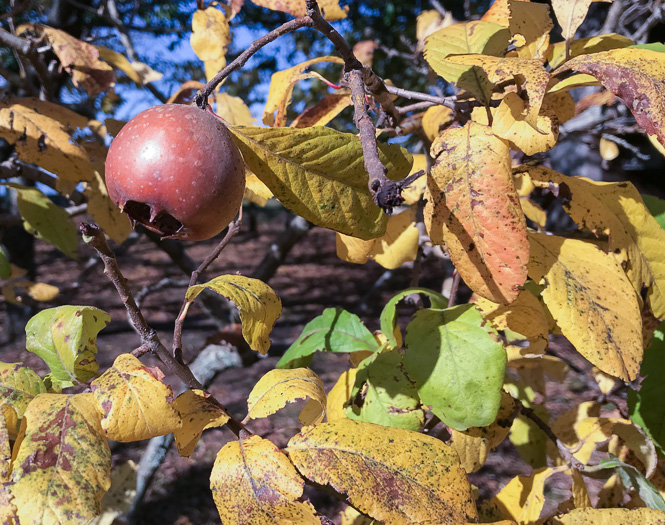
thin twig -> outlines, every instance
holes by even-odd
[[[208,267],[217,258],[232,239],[239,231],[242,218],[242,208],[239,214],[231,223],[225,236],[202,263],[201,263],[197,269],[192,272],[188,287],[189,289],[196,284],[200,276]],[[182,330],[184,321],[191,303],[186,297],[176,318],[173,339],[173,356],[178,362],[182,362]]]
[[[558,438],[549,425],[542,420],[531,407],[526,407],[519,399],[515,399],[515,402],[521,413],[535,423],[548,437],[555,445],[561,456],[569,465],[577,470],[584,471],[585,465],[576,458],[574,456],[572,451]]]
[[[115,287],[127,311],[131,323],[141,338],[142,345],[134,351],[140,356],[149,352],[157,356],[167,368],[179,378],[188,388],[204,390],[203,386],[195,377],[187,366],[177,361],[163,345],[156,331],[149,326],[136,304],[126,279],[122,274],[119,268],[115,257],[109,246],[101,229],[94,225],[84,222],[80,226],[84,242],[90,246],[97,252],[105,267],[105,272]],[[243,432],[248,432],[237,420],[231,417],[226,426],[238,436]],[[221,404],[211,396],[209,399],[224,408]]]
[[[456,96],[444,97],[439,97],[427,94],[409,90],[393,86],[385,86],[389,93],[410,99],[430,102],[437,105],[442,105],[450,108],[454,110],[458,108],[459,102]]]
[[[448,307],[455,306],[461,277],[460,276],[459,272],[455,269],[452,276],[452,282],[450,291],[449,296]]]
[[[308,17],[299,17],[284,24],[262,37],[253,42],[247,49],[223,69],[200,90],[195,96],[194,101],[200,108],[205,109],[207,106],[207,99],[219,84],[234,71],[240,68],[257,52],[266,45],[283,35],[297,30],[303,27],[311,26],[313,21]]]

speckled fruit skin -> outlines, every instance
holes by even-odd
[[[106,161],[106,182],[110,198],[135,221],[164,236],[186,240],[205,240],[221,232],[235,216],[242,203],[245,184],[245,169],[241,155],[225,125],[214,115],[197,107],[172,104],[166,104],[151,108],[139,114],[125,125],[111,144]]]

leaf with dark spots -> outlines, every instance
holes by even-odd
[[[101,498],[110,486],[110,474],[111,456],[106,439],[100,425],[100,417],[91,394],[80,394],[71,396],[59,394],[40,394],[29,404],[24,417],[25,424],[15,444],[16,454],[10,487],[21,523],[71,523],[74,515],[79,522],[86,522],[100,513]]]
[[[554,74],[572,71],[589,74],[599,80],[607,90],[621,98],[634,116],[638,124],[644,128],[648,134],[656,136],[661,144],[665,146],[665,65],[665,54],[647,49],[629,47],[580,56],[572,59],[556,70]]]
[[[303,493],[304,482],[288,458],[271,442],[258,436],[252,436],[245,440],[228,442],[218,453],[210,478],[213,497],[223,523],[235,523],[241,525],[266,525],[274,523],[294,523],[306,525],[317,525],[321,524],[311,504],[299,501]]]

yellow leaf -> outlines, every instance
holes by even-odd
[[[192,34],[190,38],[190,45],[200,60],[204,61],[220,59],[225,57],[231,38],[228,20],[225,13],[213,6],[203,10],[199,9],[194,13],[192,21]]]
[[[92,215],[96,222],[112,240],[119,244],[125,241],[131,232],[131,225],[128,218],[113,202],[109,197],[104,178],[102,174],[95,170],[92,179],[84,184],[84,193],[88,199],[88,206],[87,211]]]
[[[574,74],[555,84],[548,90],[548,93],[554,93],[564,91],[580,87],[598,86],[602,85],[593,76],[586,74]]]
[[[505,516],[514,520],[521,525],[534,525],[540,522],[539,518],[545,504],[545,497],[544,492],[545,484],[549,477],[562,470],[551,468],[541,468],[534,471],[531,476],[515,476],[490,502],[495,503]]]
[[[652,525],[661,525],[665,523],[665,512],[658,510],[644,508],[632,509],[617,508],[605,509],[582,508],[580,509],[575,509],[569,513],[561,516],[551,518],[552,525],[643,525],[647,524]]]
[[[516,336],[506,334],[510,341],[516,340],[520,337],[529,341],[529,347],[522,349],[524,354],[543,354],[549,342],[549,332],[544,310],[539,300],[529,290],[522,290],[512,303],[506,306],[492,302],[481,297],[474,303],[483,315],[484,319],[492,324],[496,330],[503,331],[508,330],[517,334]]]
[[[352,104],[350,93],[341,90],[335,93],[328,94],[318,103],[314,106],[307,109],[297,117],[291,124],[292,127],[301,128],[305,128],[315,126],[325,126],[344,110]]]
[[[562,41],[551,45],[547,52],[547,60],[550,67],[555,69],[569,59],[577,56],[590,54],[617,48],[621,48],[629,46],[635,43],[630,38],[613,33],[580,39],[569,42],[568,55],[566,58],[566,42]]]
[[[171,103],[186,104],[191,102],[196,92],[204,87],[203,83],[196,81],[187,81],[180,86],[168,99],[167,103]],[[108,124],[108,119],[104,122]],[[117,132],[112,134],[117,136]]]
[[[517,449],[522,459],[534,468],[538,468],[546,465],[547,457],[547,445],[548,439],[544,432],[529,419],[522,415],[518,415],[514,420],[510,431],[509,438],[511,442]],[[532,408],[539,417],[547,423],[549,419],[549,414],[542,406],[534,404],[537,395],[533,388],[521,381],[521,377],[516,381],[511,381],[508,375],[503,389],[513,397],[520,400],[526,406]]]
[[[517,173],[513,173],[516,190],[520,198],[520,204],[525,216],[541,228],[545,228],[547,219],[546,212],[535,202],[528,197],[535,188],[535,187],[527,173]]]
[[[179,454],[183,457],[190,457],[194,449],[204,430],[211,428],[223,426],[231,418],[220,405],[209,400],[211,395],[201,390],[188,390],[179,395],[174,402],[182,420],[182,426],[173,432]]]
[[[30,402],[38,395],[46,392],[46,388],[42,380],[34,371],[20,363],[0,363],[0,401],[0,406],[6,404],[12,407],[15,411],[17,418],[12,424],[7,421],[9,431],[13,440],[16,436],[16,422],[23,417],[25,411]]]
[[[451,25],[439,30],[428,37],[425,43],[424,54],[425,58],[435,72],[449,82],[455,83],[459,88],[470,92],[481,102],[486,105],[490,102],[493,85],[481,68],[474,65],[466,65],[453,62],[447,59],[452,55],[469,54],[477,54],[495,56],[503,56],[508,44],[509,32],[507,28],[490,22],[478,21],[471,21]]]
[[[8,404],[2,404],[0,407],[0,487],[10,479],[11,469],[11,463],[12,453],[10,440],[11,436],[10,432],[14,430],[18,419],[16,412],[13,407]],[[17,438],[14,434],[13,439]]]
[[[665,260],[662,256],[662,247],[665,243],[665,232],[656,221],[646,207],[638,191],[631,183],[623,182],[615,183],[597,182],[581,177],[567,177],[547,168],[540,166],[527,169],[534,182],[544,188],[553,183],[568,195],[564,207],[576,223],[592,232],[597,236],[609,233],[609,251],[615,255],[620,264],[624,267],[636,293],[642,293],[643,288],[647,288],[647,298],[654,315],[659,318],[665,318]]]
[[[450,446],[458,453],[462,469],[469,474],[475,472],[484,465],[490,451],[498,446],[508,435],[515,413],[515,401],[508,393],[502,391],[501,404],[495,422],[485,427],[472,427],[462,432],[450,428],[451,436]]]
[[[96,46],[100,57],[114,67],[122,71],[134,82],[139,85],[144,85],[148,83],[160,80],[164,75],[154,70],[146,64],[139,62],[131,62],[123,55],[103,46]]]
[[[481,20],[498,24],[504,27],[509,27],[510,15],[509,4],[509,0],[495,0],[481,18]]]
[[[506,349],[508,361],[507,366],[519,375],[522,382],[530,387],[536,392],[546,396],[546,381],[545,376],[549,376],[551,380],[557,383],[562,383],[566,375],[570,370],[567,364],[560,359],[554,356],[540,354],[536,355],[531,354],[523,355],[524,349],[520,347],[512,345],[508,345]]]
[[[541,295],[563,334],[585,358],[604,372],[627,381],[632,381],[638,374],[643,352],[641,329],[641,317],[636,294],[622,269],[613,257],[605,253],[593,244],[578,240],[532,233],[530,237],[531,249],[531,260],[529,264],[529,274],[535,281],[547,285]]]
[[[570,0],[552,0],[552,6],[556,17],[559,24],[562,29],[562,36],[567,41],[573,39],[577,30],[585,19],[591,3],[595,1],[599,1],[612,2],[612,0],[576,0],[571,2]]]
[[[427,185],[427,178],[426,174],[429,170],[428,165],[428,156],[424,154],[413,154],[413,165],[409,174],[410,175],[414,174],[420,171],[424,171],[425,175],[423,175],[402,191],[402,196],[404,199],[404,204],[410,206],[418,203],[421,199]]]
[[[258,351],[262,354],[266,354],[270,346],[269,335],[274,324],[280,315],[282,308],[280,300],[272,289],[260,280],[237,275],[222,275],[206,283],[190,287],[186,293],[186,298],[190,303],[206,288],[210,289],[232,301],[240,312],[243,336],[249,345],[251,349]]]
[[[448,129],[432,144],[431,153],[436,162],[428,177],[428,195],[424,213],[428,234],[434,243],[447,245],[452,261],[466,284],[479,295],[495,302],[507,304],[516,299],[526,279],[526,266],[529,256],[526,235],[526,223],[513,182],[508,145],[484,126],[470,120],[463,128]]]
[[[375,50],[377,49],[378,45],[377,43],[371,40],[365,40],[356,43],[353,47],[353,52],[356,57],[364,66],[371,67],[372,65]]]
[[[662,81],[665,76],[665,54],[647,49],[635,48],[623,48],[575,57],[552,73],[557,74],[572,70],[591,75],[601,82],[606,89],[621,98],[633,114],[638,124],[650,135],[656,135],[661,144],[665,145],[665,86]],[[628,77],[631,81],[625,82]]]
[[[326,408],[327,419],[329,422],[340,419],[346,419],[346,404],[349,400],[356,381],[357,369],[353,368],[344,371],[328,394]]]
[[[243,198],[260,206],[264,207],[268,200],[273,197],[272,193],[258,177],[247,170],[246,175],[246,183]]]
[[[454,450],[438,440],[415,432],[345,419],[338,420],[306,428],[290,440],[286,450],[291,460],[302,474],[316,483],[324,485],[330,484],[335,490],[346,495],[350,504],[364,513],[388,525],[395,524],[431,522],[466,522],[475,520],[476,511],[468,481]]]
[[[548,110],[554,113],[559,123],[562,124],[574,117],[576,113],[576,104],[571,94],[567,92],[561,91],[562,92],[548,93],[546,94],[543,100],[543,109]]]
[[[112,525],[117,522],[116,519],[124,515],[130,508],[136,496],[137,490],[136,491],[138,465],[131,460],[114,467],[111,472],[111,486],[102,499],[101,507],[101,514],[88,523],[88,525]]]
[[[110,484],[111,453],[100,424],[100,415],[91,394],[66,395],[58,394],[40,394],[30,404],[25,413],[20,434],[15,445],[15,456],[11,490],[21,523],[47,525],[79,524],[88,521],[100,513],[101,501]]]
[[[275,369],[264,375],[253,388],[247,400],[248,406],[248,413],[246,420],[266,417],[283,408],[286,404],[301,399],[309,398],[319,404],[317,414],[312,414],[312,424],[316,424],[322,420],[325,414],[326,398],[323,383],[315,373],[305,367],[287,370]]]
[[[453,111],[448,107],[440,105],[435,105],[428,108],[423,116],[422,121],[423,130],[428,139],[433,142],[439,135],[442,128],[446,125],[452,122],[454,115]]]
[[[58,176],[58,190],[65,182],[72,189],[78,182],[91,180],[94,175],[94,168],[84,147],[78,144],[72,139],[72,135],[77,129],[86,127],[87,122],[86,118],[62,106],[48,102],[30,98],[0,100],[0,135],[15,146],[17,153],[22,160],[33,163]]]
[[[528,104],[519,108],[514,119],[522,120],[542,135],[547,132],[547,128],[540,127],[539,114],[547,88],[550,76],[539,60],[516,58],[509,57],[503,58],[480,55],[461,55],[447,58],[450,63],[477,66],[485,72],[489,81],[495,84],[510,82],[514,82],[528,95]],[[524,104],[520,96],[515,93],[507,93],[504,102],[509,95],[516,97]]]
[[[104,62],[99,60],[99,50],[94,46],[77,39],[65,32],[48,26],[38,26],[45,35],[52,47],[53,51],[60,61],[62,67],[72,78],[74,86],[83,88],[91,98],[115,85],[115,75],[111,66]]]
[[[254,119],[251,115],[250,110],[241,98],[229,95],[226,93],[219,93],[216,98],[217,105],[216,108],[216,113],[230,124],[233,125],[254,125]]]
[[[440,29],[447,27],[456,22],[451,11],[446,11],[443,15],[436,9],[422,11],[417,17],[416,22],[416,28],[417,48],[419,52],[424,48],[425,40],[427,37]]]
[[[411,207],[400,213],[391,215],[388,221],[386,233],[381,237],[367,241],[344,235],[338,233],[336,238],[337,252],[338,257],[346,261],[360,264],[364,264],[370,257],[386,269],[393,269],[398,268],[406,262],[415,260],[418,249],[419,233],[415,223],[417,208]]]
[[[274,10],[285,12],[297,17],[306,16],[306,4],[305,0],[252,0],[254,4]],[[347,15],[348,7],[339,7],[339,0],[318,0],[318,4],[326,20],[331,21],[343,20]]]
[[[549,5],[526,1],[511,1],[507,3],[510,11],[509,30],[517,46],[516,53],[521,58],[543,61],[549,45],[549,37],[553,24],[551,19]]]
[[[323,79],[321,75],[315,72],[305,73],[312,65],[325,62],[339,64],[345,63],[341,58],[330,56],[325,56],[311,59],[290,68],[276,72],[272,75],[271,80],[268,97],[264,111],[263,122],[269,126],[280,127],[286,125],[286,111],[292,100],[293,91],[295,84],[301,80],[314,78]]]
[[[324,127],[300,129],[290,128],[266,128],[237,126],[229,128],[248,166],[276,196],[283,205],[312,223],[364,239],[380,237],[385,231],[388,218],[374,203],[368,188],[368,176],[363,163],[362,146],[357,136],[340,132]],[[412,164],[412,158],[408,152],[396,145],[379,144],[379,157],[388,170],[387,176],[393,180],[401,180],[408,174]]]
[[[601,393],[606,394],[610,393],[614,388],[617,384],[617,379],[601,371],[597,367],[593,367],[591,371],[594,379],[598,385]]]
[[[173,402],[173,393],[170,387],[162,382],[163,374],[158,367],[150,368],[145,366],[135,357],[130,354],[121,354],[115,360],[113,366],[92,382],[92,389],[99,411],[102,415],[102,427],[108,438],[122,442],[137,441],[171,433],[181,426],[181,419]]]
[[[349,506],[343,511],[339,513],[340,521],[341,525],[376,525],[376,521],[362,514],[352,507]]]
[[[616,159],[619,155],[620,151],[618,145],[613,141],[601,137],[599,144],[599,152],[601,156],[604,160],[609,161]]]
[[[515,93],[507,93],[497,109],[493,109],[492,131],[498,136],[509,141],[518,149],[528,155],[533,155],[537,153],[548,151],[556,145],[559,133],[559,124],[553,111],[548,109],[543,109],[541,114],[537,118],[537,126],[543,133],[539,132],[526,122],[525,115],[525,102]]]
[[[573,503],[575,508],[586,508],[592,506],[582,472],[576,469],[570,469],[567,473],[571,475],[573,481],[571,490],[573,498]]]
[[[272,442],[255,435],[245,440],[229,442],[218,452],[210,478],[210,485],[215,503],[223,523],[231,523],[241,525],[264,525],[285,524],[320,525],[320,520],[316,517],[314,509],[310,503],[298,501],[302,497],[304,482],[289,460]]]

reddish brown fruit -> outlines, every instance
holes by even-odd
[[[131,219],[164,236],[186,240],[205,240],[221,232],[235,216],[242,203],[245,184],[245,170],[242,158],[225,125],[211,113],[192,106],[167,104],[151,108],[139,114],[125,125],[111,144],[106,161],[106,182],[110,197]]]

